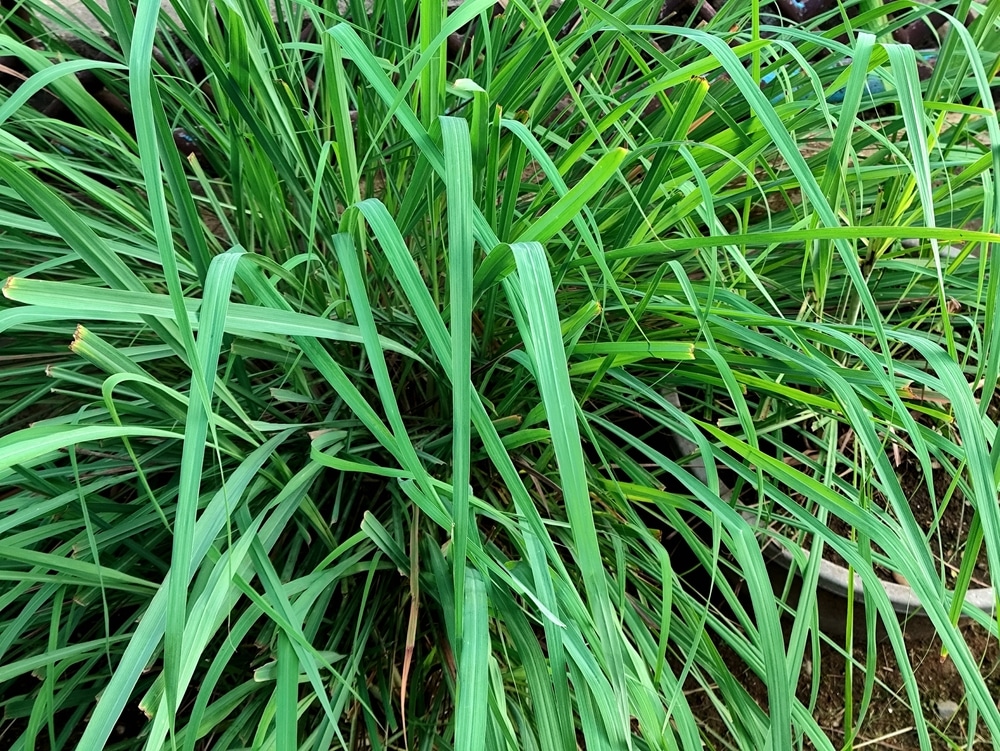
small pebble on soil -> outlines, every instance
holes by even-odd
[[[941,700],[935,703],[936,712],[941,719],[947,721],[952,719],[958,711],[959,704],[951,700]]]

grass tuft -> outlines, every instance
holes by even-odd
[[[580,0],[551,3],[256,2],[86,5],[97,26],[37,0],[0,15],[0,214],[4,292],[0,313],[0,745],[14,749],[545,749],[844,748],[866,744],[877,693],[876,639],[884,636],[897,662],[907,742],[923,750],[1000,738],[1000,714],[984,667],[958,623],[965,617],[996,639],[997,617],[964,604],[982,558],[1000,571],[996,384],[1000,377],[995,248],[1000,239],[999,130],[993,96],[1000,6],[960,3],[936,58],[893,40],[892,30],[931,11],[904,4],[851,3],[805,24],[785,25],[756,0],[729,0],[686,21],[672,6]],[[961,733],[931,710],[904,629],[880,580],[888,574],[909,584],[962,686]],[[823,634],[819,579],[823,555],[844,561],[865,589],[842,615],[847,638]],[[819,654],[833,645],[861,684],[846,683],[840,729],[818,722]],[[914,511],[912,487],[927,495],[935,520],[962,501],[971,520],[949,574],[939,536]]]

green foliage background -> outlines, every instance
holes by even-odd
[[[867,645],[883,627],[900,659],[910,706],[922,706],[897,619],[876,575],[877,563],[909,581],[965,683],[969,723],[1000,739],[1000,711],[956,625],[980,546],[1000,571],[999,453],[992,401],[998,378],[996,120],[991,91],[998,5],[960,2],[955,17],[980,13],[968,29],[954,22],[928,80],[920,81],[917,52],[892,42],[891,31],[927,13],[909,2],[864,2],[800,28],[782,27],[755,2],[731,0],[708,24],[664,26],[650,3],[570,0],[556,6],[471,0],[449,9],[437,0],[330,3],[179,0],[171,16],[153,2],[86,4],[101,29],[29,0],[30,17],[5,16],[0,43],[15,75],[0,98],[0,258],[8,278],[0,311],[0,687],[4,745],[14,749],[369,749],[779,748],[835,746],[795,692],[806,651],[819,648],[817,580],[822,547],[833,547],[864,581]],[[918,468],[938,504],[964,497],[976,514],[959,576],[949,587],[898,481],[894,450]],[[791,550],[804,586],[796,599],[774,593],[760,545],[768,537]],[[718,653],[724,643],[768,685],[767,707],[758,707]],[[707,691],[727,730],[715,738],[688,704],[690,691]],[[860,712],[844,717],[848,741],[864,719],[874,683],[871,648]],[[922,749],[937,733],[918,710],[913,719]],[[698,460],[675,450],[674,434],[694,443]],[[934,496],[934,473],[950,478],[948,498]],[[828,528],[834,516],[857,532],[848,540]],[[964,611],[995,635],[992,614]]]

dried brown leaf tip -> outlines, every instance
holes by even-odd
[[[75,352],[79,344],[88,331],[83,325],[77,325],[71,344],[69,345],[69,349]]]

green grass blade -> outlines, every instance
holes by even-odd
[[[461,659],[463,644],[464,593],[466,585],[466,557],[469,538],[475,528],[475,516],[470,512],[471,432],[472,305],[473,251],[472,211],[473,205],[472,146],[470,133],[466,121],[448,117],[441,120],[447,180],[451,326],[453,403],[452,437],[453,443],[452,503],[454,524],[452,558],[455,599],[455,644],[457,657]]]
[[[455,748],[484,748],[486,741],[487,721],[489,714],[487,700],[489,680],[489,664],[490,652],[486,586],[479,572],[474,569],[467,569],[465,582],[463,647],[458,665],[455,743]]]
[[[558,462],[567,511],[575,544],[574,556],[583,578],[593,619],[598,631],[615,694],[618,698],[616,713],[619,725],[606,728],[613,745],[627,736],[629,710],[625,704],[627,696],[618,625],[607,587],[584,467],[584,461],[576,412],[576,402],[572,392],[549,269],[542,246],[537,243],[516,243],[511,246],[517,263],[519,280],[527,310],[535,368]]]
[[[535,242],[544,243],[550,240],[561,230],[573,220],[590,199],[594,197],[618,171],[629,151],[618,147],[607,152],[579,182],[540,217],[532,222],[517,239],[518,242]]]
[[[165,633],[168,597],[166,583],[159,588],[147,607],[98,703],[76,747],[77,751],[103,747],[113,731],[123,710],[151,656],[160,645]],[[241,465],[227,478],[227,483],[214,495],[196,523],[194,551],[187,571],[182,573],[186,586],[226,522],[231,499],[240,498],[278,447],[290,436],[287,431],[274,437],[247,457]]]

